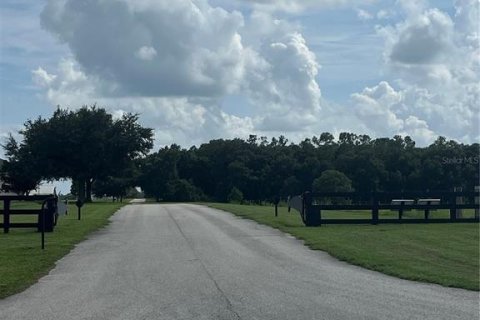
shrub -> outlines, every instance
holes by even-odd
[[[233,187],[230,192],[228,196],[228,201],[232,203],[242,203],[243,201],[243,193],[238,188],[234,187]]]

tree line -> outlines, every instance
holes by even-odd
[[[227,201],[246,201],[259,202],[301,193],[308,190],[319,191],[394,191],[451,190],[454,186],[470,190],[479,184],[479,143],[465,144],[439,137],[428,147],[417,147],[410,137],[377,138],[345,132],[336,137],[326,132],[297,143],[289,142],[285,136],[269,138],[251,135],[246,139],[218,139],[186,149],[176,144],[163,147],[152,153],[153,141],[153,130],[138,125],[138,115],[126,114],[116,120],[102,108],[86,106],[75,111],[57,109],[50,119],[39,118],[33,121],[27,121],[20,133],[22,140],[17,142],[11,135],[3,146],[8,160],[2,165],[1,174],[7,189],[22,193],[28,192],[42,180],[68,178],[74,181],[73,190],[79,197],[87,201],[91,200],[91,195],[122,197],[134,186],[140,186],[146,196],[154,198],[158,201],[196,201],[200,200]]]
[[[140,174],[138,182],[147,195],[160,200],[192,200],[209,199],[217,201],[228,201],[242,199],[255,202],[272,199],[278,196],[284,198],[307,191],[403,191],[450,190],[454,187],[462,187],[466,190],[472,190],[479,182],[479,144],[463,144],[440,137],[428,147],[416,147],[414,141],[409,137],[396,136],[392,138],[383,138],[373,139],[368,136],[345,132],[340,134],[337,139],[330,133],[323,133],[319,136],[305,139],[299,143],[291,143],[283,136],[269,139],[252,135],[247,139],[213,140],[198,147],[194,146],[187,150],[177,145],[166,146],[142,159],[140,163]],[[176,198],[181,194],[183,199]]]

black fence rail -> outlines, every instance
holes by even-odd
[[[3,201],[3,209],[0,210],[0,214],[3,216],[3,221],[0,225],[0,228],[3,228],[4,233],[9,233],[10,228],[36,228],[41,234],[41,245],[42,251],[45,247],[45,232],[52,232],[57,222],[58,214],[58,196],[51,194],[53,195],[34,195],[30,196],[12,195],[0,195],[0,201]],[[32,201],[41,202],[41,209],[11,209],[11,205],[12,201]],[[37,215],[37,223],[19,223],[21,222],[13,223],[10,222],[10,215]]]
[[[10,228],[35,228],[40,232],[44,231],[47,232],[52,232],[56,223],[57,218],[56,211],[58,198],[53,194],[51,195],[34,195],[30,196],[12,195],[0,195],[0,199],[3,203],[3,207],[0,211],[0,215],[3,216],[2,222],[0,224],[0,228],[3,228],[4,233],[9,233]],[[11,205],[13,201],[30,201],[41,202],[42,204],[40,209],[12,209]],[[37,215],[37,222],[33,223],[21,222],[11,222],[11,215]]]
[[[290,198],[288,203],[289,209],[293,208],[300,212],[301,218],[306,226],[319,226],[323,224],[369,224],[392,223],[434,223],[479,222],[479,199],[480,193],[478,189],[472,192],[431,191],[421,192],[374,192],[370,193],[350,192],[332,192],[314,193],[306,192],[301,195]],[[323,211],[364,211],[369,210],[371,214],[369,218],[327,218],[321,216]],[[424,212],[423,218],[404,218],[404,213],[410,210],[419,210]],[[432,218],[431,213],[436,210],[449,210],[449,218]],[[397,218],[382,218],[379,214],[381,210],[398,211]],[[475,211],[473,217],[463,217],[463,212],[466,209]]]

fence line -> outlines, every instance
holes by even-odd
[[[474,192],[431,191],[419,192],[373,192],[369,193],[355,192],[331,192],[313,193],[307,192],[289,199],[289,209],[294,208],[299,212],[303,221],[306,226],[320,226],[324,224],[367,224],[394,223],[470,223],[479,222],[479,202],[480,192],[477,187]],[[330,219],[322,217],[322,211],[331,210],[371,210],[371,219]],[[424,219],[403,219],[403,213],[408,210],[419,210],[424,211]],[[448,209],[450,214],[448,218],[430,218],[431,210]],[[398,210],[398,218],[379,218],[379,210]],[[461,211],[465,209],[475,209],[475,214],[473,218],[464,218]]]

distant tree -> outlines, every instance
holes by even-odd
[[[335,170],[327,170],[322,173],[320,177],[316,178],[313,182],[312,189],[313,192],[346,192],[353,191],[352,182],[346,175],[339,171]]]
[[[299,143],[288,143],[286,137],[271,138],[251,136],[244,140],[238,139],[217,139],[186,150],[178,146],[166,147],[153,154],[146,157],[141,170],[142,188],[146,193],[163,200],[167,193],[171,194],[172,180],[184,180],[200,190],[208,198],[223,202],[229,201],[231,189],[235,187],[242,191],[244,200],[259,202],[278,196],[284,197],[301,193],[316,186],[322,190],[331,191],[357,190],[362,192],[375,191],[388,191],[436,189],[449,189],[455,186],[463,186],[470,190],[479,182],[479,144],[465,145],[441,138],[428,147],[418,148],[410,137],[377,138],[373,139],[366,135],[342,132],[336,142],[332,134],[326,132],[317,137],[303,140]],[[326,175],[331,170],[335,170],[341,174]],[[331,181],[313,180],[317,178],[326,179],[325,174]]]
[[[298,195],[305,191],[302,186],[301,182],[294,176],[290,176],[284,180],[283,185],[281,189],[280,194],[283,198],[285,198],[289,196],[293,196]]]
[[[129,178],[116,177],[106,177],[108,178],[98,179],[94,182],[92,190],[95,196],[100,197],[110,197],[120,199],[121,202],[124,196],[125,197],[130,187],[131,189],[132,182]]]
[[[188,181],[183,179],[176,179],[168,182],[166,186],[166,191],[164,200],[168,201],[189,202],[198,201],[203,199],[204,197],[201,191],[196,187]]]
[[[158,203],[161,199],[165,200],[172,191],[172,186],[169,186],[168,183],[175,180],[179,180],[178,167],[178,163],[181,156],[181,148],[177,145],[174,144],[169,147],[168,146],[161,149],[157,152],[149,155],[140,161],[139,170],[138,184],[141,188],[147,197],[153,197]]]
[[[333,144],[335,140],[333,135],[327,132],[325,132],[321,134],[319,140],[320,144],[329,145]]]
[[[28,195],[30,191],[36,189],[40,183],[42,179],[40,172],[40,168],[37,167],[34,159],[35,155],[30,152],[27,147],[23,147],[18,144],[11,134],[10,134],[6,142],[3,146],[8,161],[2,161],[0,169],[0,180],[2,181],[1,190],[8,192],[12,192],[21,194]]]
[[[231,203],[242,203],[243,201],[243,193],[238,188],[234,187],[232,187],[228,196],[228,201]]]

